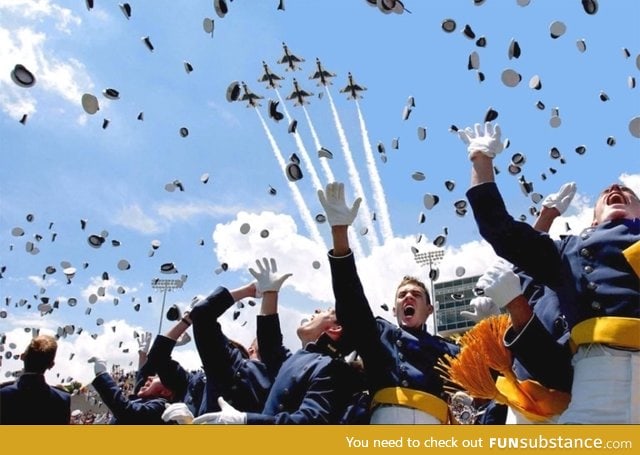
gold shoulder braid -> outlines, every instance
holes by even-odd
[[[560,413],[567,407],[570,400],[570,394],[556,390],[546,388],[536,381],[530,380],[519,381],[512,370],[512,355],[503,343],[503,337],[510,324],[508,315],[503,314],[484,319],[464,334],[460,340],[461,352],[455,357],[447,355],[439,363],[439,370],[444,374],[444,379],[458,387],[446,387],[452,390],[464,390],[475,398],[491,399],[501,404],[505,404],[517,410],[533,422],[540,422]],[[493,375],[497,372],[500,376],[496,380]]]

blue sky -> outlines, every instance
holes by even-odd
[[[133,330],[158,331],[162,295],[151,288],[151,279],[189,276],[182,290],[167,293],[167,303],[185,307],[193,297],[205,295],[219,285],[234,288],[251,280],[246,269],[262,256],[275,256],[281,271],[294,273],[281,292],[280,306],[287,345],[297,347],[295,328],[306,313],[332,305],[328,264],[329,226],[313,219],[321,210],[315,192],[330,176],[346,183],[351,201],[361,191],[366,200],[354,230],[361,275],[375,313],[391,318],[379,305],[392,303],[394,286],[403,274],[427,275],[413,260],[411,246],[430,252],[434,237],[448,231],[440,279],[453,278],[456,266],[465,265],[467,276],[482,272],[494,254],[480,238],[470,213],[457,217],[452,203],[464,197],[471,172],[464,145],[448,128],[481,122],[491,106],[510,145],[496,160],[497,180],[512,215],[528,214],[532,201],[521,192],[517,177],[505,172],[514,152],[527,156],[521,173],[542,196],[555,191],[566,181],[577,181],[578,194],[563,220],[558,220],[551,234],[560,235],[568,222],[574,233],[589,223],[594,197],[604,186],[620,180],[639,191],[639,141],[629,133],[629,121],[640,114],[639,89],[629,86],[629,78],[640,78],[640,3],[634,0],[603,1],[596,15],[586,15],[579,0],[533,0],[525,7],[512,0],[488,1],[477,7],[472,0],[404,2],[411,13],[385,15],[362,0],[288,1],[280,12],[276,1],[230,2],[228,15],[219,19],[211,1],[175,2],[131,2],[132,16],[127,20],[116,3],[97,0],[90,11],[83,1],[5,0],[0,5],[0,139],[2,146],[0,213],[0,306],[8,315],[0,320],[0,333],[6,335],[0,372],[2,381],[21,365],[11,357],[21,352],[30,335],[23,328],[36,327],[49,334],[70,323],[84,331],[61,339],[55,378],[89,380],[93,373],[85,359],[96,353],[124,366],[136,362]],[[237,321],[228,313],[221,320],[228,335],[247,343],[254,334],[256,307],[246,305]],[[232,81],[245,81],[251,90],[265,97],[257,110],[224,98]],[[33,88],[18,87],[9,77],[16,63],[25,65],[37,78]],[[295,152],[302,160],[303,179],[290,184],[281,165]],[[317,58],[336,75],[327,91],[310,79]],[[314,95],[303,109],[286,100],[295,79]],[[258,82],[263,62],[285,79],[277,92]],[[283,42],[304,60],[299,71],[286,71],[280,63]],[[357,104],[338,91],[347,84],[347,73],[367,89]],[[200,365],[192,343],[176,350],[176,357],[190,367]],[[101,109],[92,116],[79,103],[84,92],[97,96]],[[269,99],[278,100],[285,119],[277,123],[266,113]],[[508,68],[523,76],[517,87],[505,87],[500,76]],[[36,308],[42,297],[60,301],[59,308],[43,316]],[[88,245],[87,236],[107,231],[107,241],[98,250]],[[566,34],[552,40],[548,29],[553,21],[566,23]],[[483,48],[460,32],[467,25],[487,43]],[[440,203],[428,211],[422,203],[425,193],[438,194]],[[68,261],[78,272],[68,285],[60,262]],[[508,50],[511,40],[519,42],[521,57],[509,59]],[[445,34],[440,25],[447,17],[456,21],[456,31]],[[332,161],[317,157],[318,144],[334,152]],[[174,262],[178,275],[160,274],[161,264]],[[409,95],[416,101],[408,120],[401,119]],[[118,89],[121,99],[110,100],[101,95],[106,88]],[[298,136],[287,133],[288,117],[298,121]],[[548,157],[551,147],[558,147],[566,164]],[[213,36],[203,31],[203,19],[214,18]],[[558,128],[549,126],[554,107],[563,121]],[[476,51],[480,69],[468,69],[469,55]],[[185,191],[166,191],[166,184],[180,180]],[[543,82],[540,91],[528,87],[533,75]],[[386,147],[386,163],[376,151],[379,141]],[[147,35],[154,45],[151,53],[140,39]],[[417,128],[426,127],[426,140],[418,140]],[[124,258],[131,268],[119,271],[117,263]],[[106,292],[92,304],[88,299],[102,289]],[[444,188],[445,180],[455,181],[453,192]],[[424,181],[412,179],[413,172],[424,172]],[[586,52],[578,51],[577,40],[586,42]],[[151,257],[151,241],[162,242]],[[252,228],[246,235],[239,230],[245,222]],[[574,152],[579,145],[587,147],[584,156]],[[66,303],[71,296],[79,301],[73,308]],[[181,127],[189,128],[187,138],[178,134]],[[25,232],[21,237],[12,234],[17,226]],[[25,251],[31,241],[38,253]],[[185,60],[195,68],[186,73]],[[398,137],[399,149],[390,145]]]

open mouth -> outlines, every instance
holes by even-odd
[[[605,201],[607,205],[622,204],[626,204],[627,202],[625,197],[622,193],[618,192],[612,192],[607,196],[606,201]]]
[[[403,315],[406,317],[410,317],[414,316],[416,311],[415,307],[411,304],[408,304],[403,307]]]

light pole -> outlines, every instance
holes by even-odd
[[[151,280],[151,285],[154,290],[163,292],[163,296],[158,333],[161,334],[162,324],[164,316],[164,312],[166,297],[167,292],[182,288],[185,280],[183,279],[163,279],[155,278]]]
[[[414,255],[414,259],[419,265],[423,266],[428,264],[429,268],[429,274],[431,298],[433,309],[434,335],[437,335],[438,329],[438,324],[436,312],[436,306],[434,281],[434,277],[433,273],[434,267],[438,265],[444,256],[444,250],[433,250],[425,253],[415,252]]]

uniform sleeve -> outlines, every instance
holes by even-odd
[[[101,373],[93,380],[92,384],[102,399],[105,404],[110,410],[117,422],[121,424],[163,424],[161,416],[165,408],[164,404],[166,400],[156,399],[145,401],[131,400],[126,397],[121,387],[120,388],[110,375],[106,373]]]
[[[269,376],[273,379],[277,376],[277,374],[285,360],[290,356],[290,351],[284,346],[282,333],[278,314],[270,315],[257,315],[257,338],[260,354],[261,361],[266,365]]]
[[[353,254],[342,257],[333,257],[330,252],[329,257],[335,301],[336,316],[342,325],[345,333],[349,338],[365,362],[376,357],[383,351],[378,332],[376,320],[365,294],[357,272]]]
[[[496,254],[522,269],[537,282],[555,288],[561,286],[562,264],[560,253],[556,244],[547,234],[536,231],[533,227],[526,223],[516,221],[508,214],[503,200],[494,182],[487,182],[470,188],[466,193],[481,235],[493,248]]]
[[[337,424],[347,405],[347,389],[345,385],[345,370],[341,368],[337,361],[332,361],[314,372],[313,378],[309,383],[298,409],[292,412],[283,412],[272,415],[253,413],[247,413],[247,424]]]
[[[548,388],[570,393],[573,380],[573,372],[571,364],[572,356],[568,344],[562,345],[558,344],[552,335],[547,331],[535,314],[524,328],[517,335],[511,327],[506,332],[504,338],[505,345],[528,372],[532,378]]]

